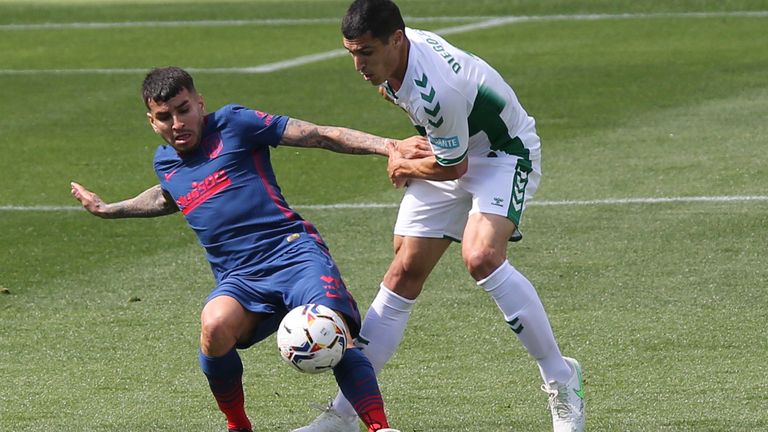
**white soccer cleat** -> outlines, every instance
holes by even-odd
[[[584,392],[581,367],[576,360],[568,357],[564,357],[569,366],[575,371],[567,383],[560,383],[553,381],[542,385],[541,389],[549,395],[549,407],[552,415],[554,432],[583,432],[585,427],[585,411]]]
[[[400,432],[400,430],[390,428],[386,428],[384,429],[380,429],[375,432]]]
[[[291,432],[359,432],[358,421],[357,416],[351,417],[346,417],[341,414],[329,404],[317,418],[308,425],[294,430]],[[400,432],[393,429],[383,429],[379,431]]]

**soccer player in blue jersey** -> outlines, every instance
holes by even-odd
[[[327,247],[313,225],[299,216],[286,202],[277,183],[270,161],[270,148],[280,145],[326,148],[337,152],[387,155],[387,150],[395,141],[344,128],[319,126],[296,119],[270,114],[236,105],[229,105],[207,115],[202,97],[195,89],[192,77],[179,67],[153,69],[144,79],[142,95],[150,125],[167,143],[158,147],[153,164],[160,183],[131,199],[109,204],[78,183],[71,183],[71,193],[90,213],[103,218],[152,217],[181,212],[205,249],[216,283],[202,310],[199,361],[220,410],[226,415],[228,431],[252,431],[252,425],[245,412],[242,380],[243,366],[237,350],[249,347],[273,333],[284,315],[295,306],[312,303],[327,305],[343,317],[353,338],[359,334],[360,316],[355,301],[347,290]],[[369,431],[397,432],[389,427],[377,381],[372,366],[360,350],[351,345],[341,361],[332,369],[339,387]]]

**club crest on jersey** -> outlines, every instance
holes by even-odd
[[[215,134],[204,141],[203,145],[206,153],[209,159],[213,159],[217,157],[221,152],[223,148],[223,142],[219,134]]]
[[[208,176],[204,180],[192,182],[191,187],[191,191],[175,200],[177,205],[184,215],[188,214],[211,197],[231,184],[231,179],[229,179],[225,170],[219,170]]]
[[[441,137],[435,137],[428,134],[428,139],[431,145],[444,149],[449,149],[458,148],[460,144],[458,136],[449,137],[445,138]]]

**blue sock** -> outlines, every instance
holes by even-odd
[[[372,430],[388,426],[384,411],[382,398],[375,374],[370,362],[364,355],[360,349],[348,347],[343,358],[333,369],[336,380],[343,394],[353,407],[362,421]]]
[[[237,352],[234,348],[222,357],[209,357],[200,352],[199,357],[200,367],[207,378],[212,392],[220,409],[226,416],[228,423],[228,429],[241,429],[250,430],[251,424],[245,413],[244,404],[244,395],[242,381],[243,365]]]

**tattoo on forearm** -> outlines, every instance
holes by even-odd
[[[174,213],[179,210],[173,201],[168,197],[159,185],[156,185],[133,198],[108,205],[109,211],[109,217],[114,218],[147,217],[153,217],[166,215]]]
[[[376,154],[387,155],[386,143],[390,140],[348,128],[325,126],[320,126],[300,120],[291,119],[286,127],[286,131],[283,138],[283,144],[300,147],[309,147],[322,148],[336,152],[351,154]]]

